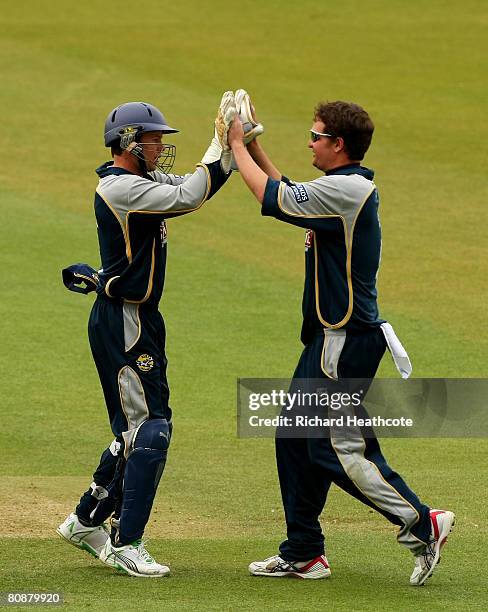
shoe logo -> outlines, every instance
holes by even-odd
[[[142,354],[137,358],[136,363],[137,366],[141,371],[146,372],[150,371],[153,367],[154,365],[154,361],[153,359],[150,355],[146,354]]]
[[[134,572],[139,573],[138,570],[137,565],[129,558],[119,553],[113,553],[114,557],[124,563],[126,567],[130,569]]]

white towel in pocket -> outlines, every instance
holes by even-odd
[[[394,362],[402,378],[406,379],[412,374],[412,365],[405,349],[396,335],[391,325],[387,321],[381,325],[381,327],[389,350],[392,356]]]

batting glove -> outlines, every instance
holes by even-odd
[[[231,168],[232,155],[227,137],[229,129],[237,113],[233,91],[226,91],[223,95],[215,122],[215,127],[214,136],[209,147],[201,162],[207,164],[220,160],[221,166],[223,170],[226,174],[230,172]]]

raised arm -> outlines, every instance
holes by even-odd
[[[233,154],[236,164],[243,179],[251,191],[261,204],[263,201],[268,175],[256,162],[250,154],[244,143],[244,131],[240,120],[237,116],[233,122],[228,133],[228,142]]]
[[[247,146],[248,151],[253,159],[260,168],[271,178],[278,180],[280,180],[282,175],[270,159],[257,139],[253,139]]]

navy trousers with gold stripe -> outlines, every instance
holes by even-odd
[[[171,421],[171,410],[169,406],[169,390],[166,375],[167,361],[165,353],[165,329],[162,317],[156,306],[142,304],[134,304],[100,295],[95,302],[90,316],[88,330],[91,349],[103,390],[112,430],[116,437],[135,428],[149,418],[162,418]]]
[[[166,375],[167,361],[165,353],[165,332],[164,321],[156,306],[145,304],[134,304],[100,295],[93,305],[88,326],[90,345],[101,383],[112,430],[116,438],[128,449],[133,436],[139,426],[148,419],[167,419],[171,431],[171,410],[169,406],[169,390]],[[119,494],[120,483],[114,481],[118,457],[114,456],[109,448],[102,453],[99,465],[93,476],[93,484],[102,488],[102,498],[98,497],[99,493],[91,487],[82,496],[76,510],[78,517],[87,524],[100,524],[110,516],[116,507],[116,500],[112,498]]]
[[[287,561],[305,561],[324,553],[324,537],[318,520],[325,504],[330,486],[334,483],[359,500],[382,514],[391,522],[400,526],[398,541],[408,547],[413,553],[421,552],[429,538],[431,529],[429,508],[421,502],[399,475],[390,468],[382,454],[376,438],[335,439],[331,431],[331,437],[315,438],[276,438],[276,454],[279,478],[287,526],[287,539],[280,545],[280,555]],[[353,334],[348,332],[338,361],[337,370],[339,379],[350,378],[373,379],[386,347],[385,339],[380,328],[373,328],[365,332]],[[325,377],[321,367],[324,335],[320,332],[304,349],[294,375],[294,379],[317,379]]]

